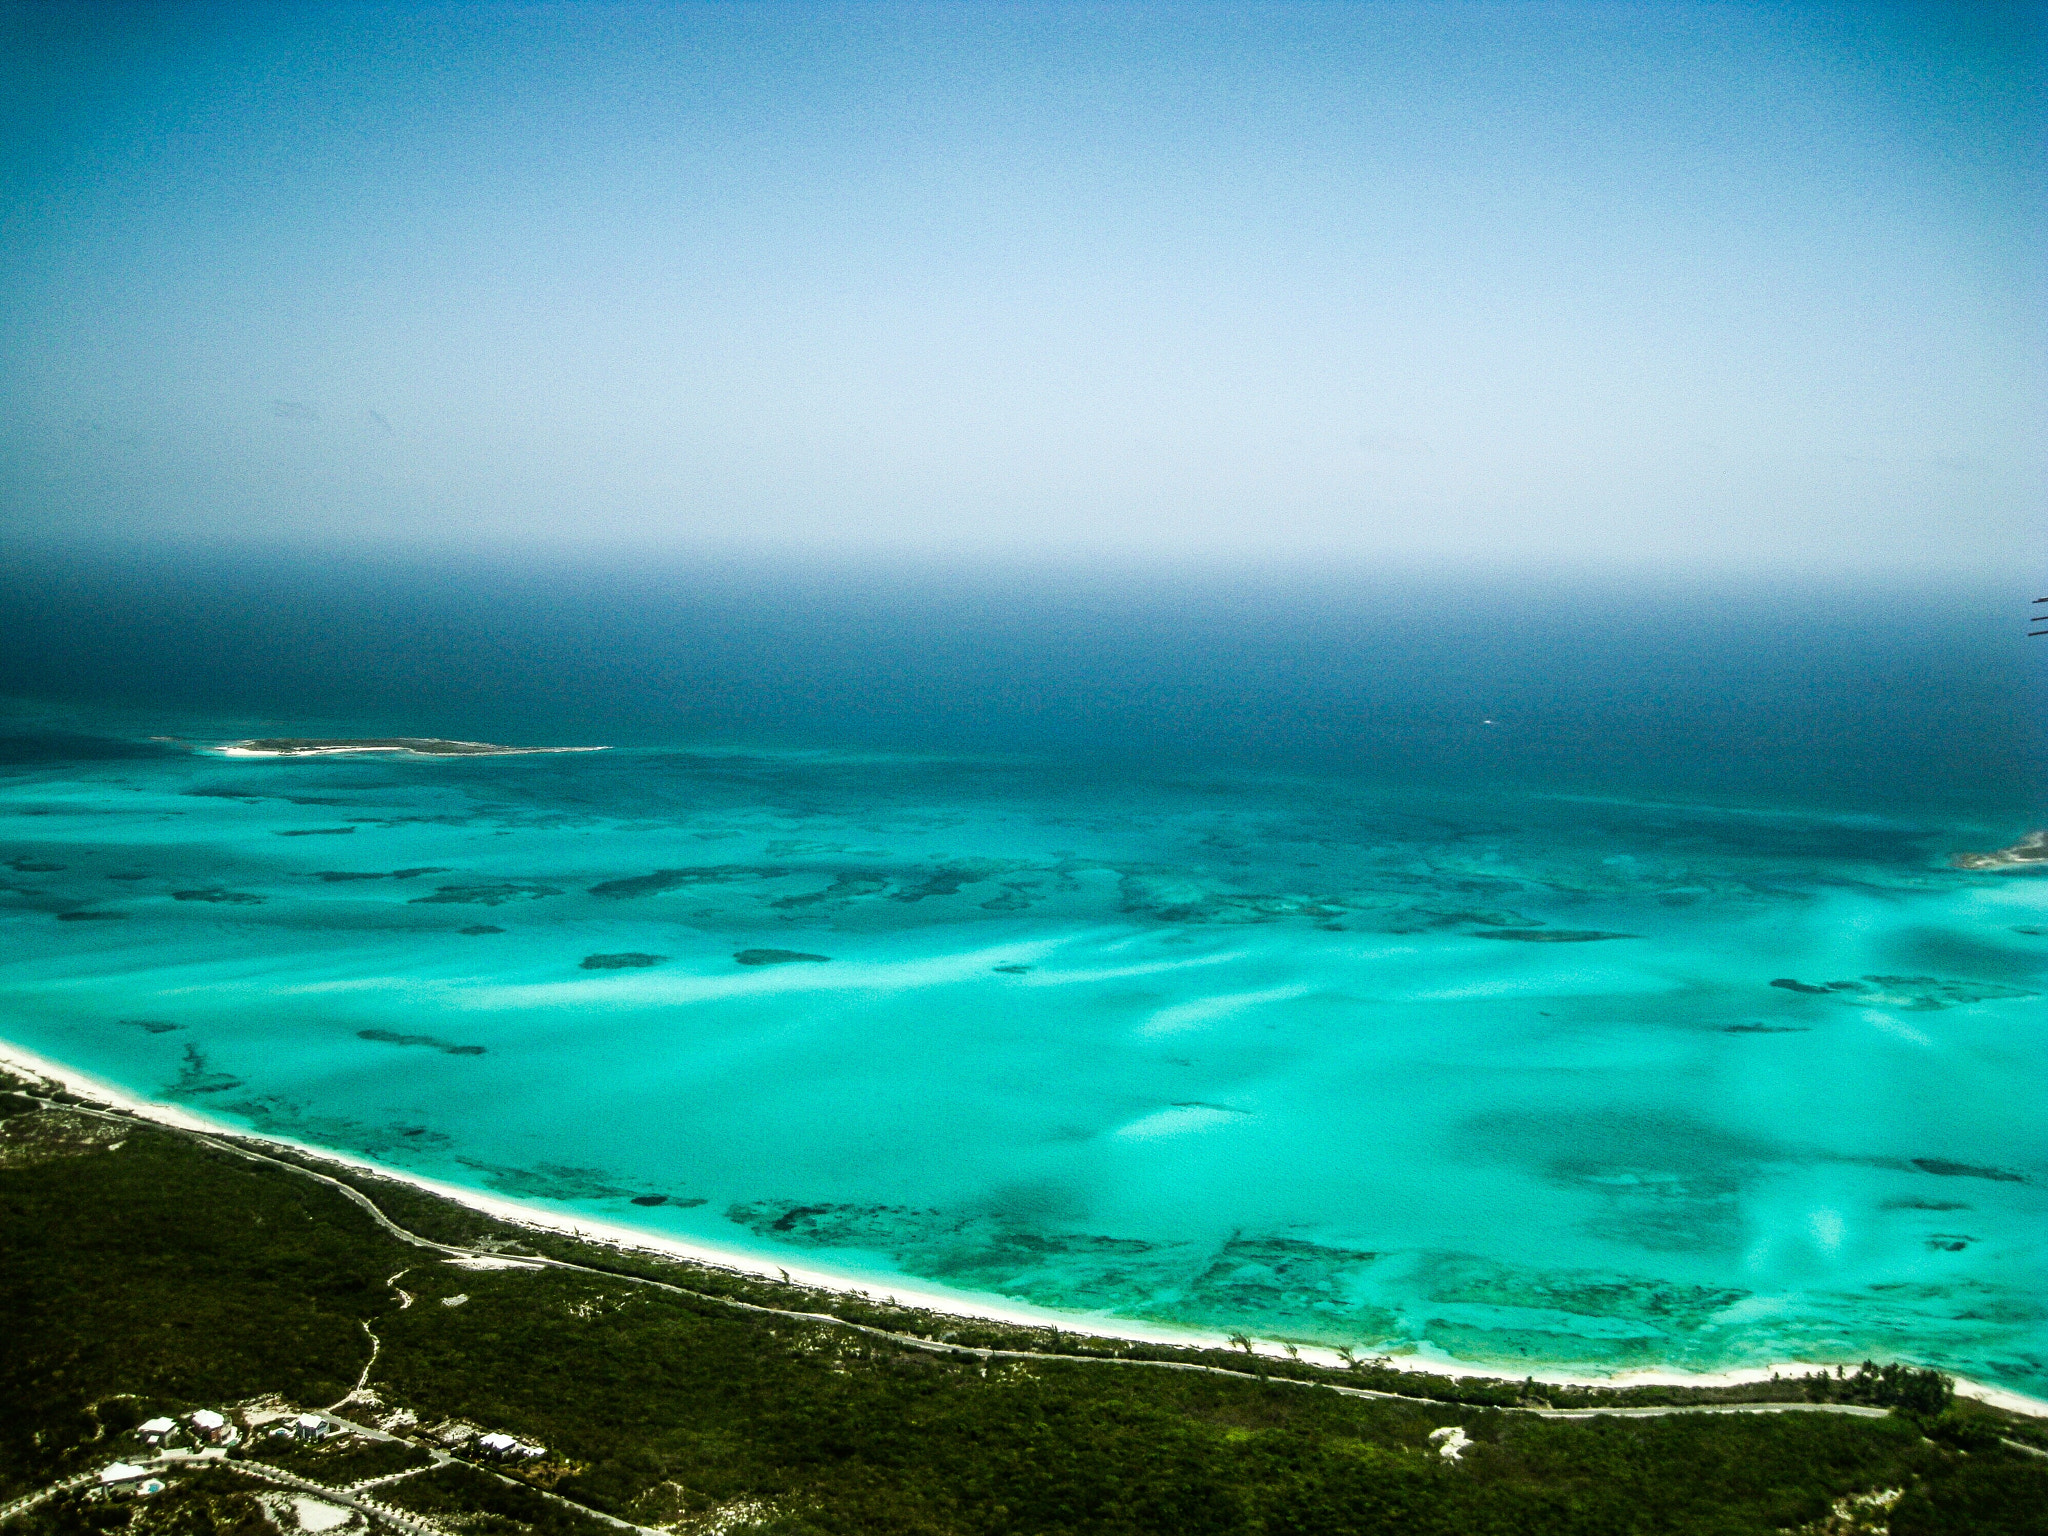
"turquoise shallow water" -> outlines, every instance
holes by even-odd
[[[1495,791],[1482,795],[1220,771],[1177,778],[963,757],[624,749],[596,755],[478,760],[225,760],[166,745],[55,742],[18,756],[0,780],[0,1005],[5,1038],[133,1089],[235,1122],[559,1208],[798,1262],[1127,1317],[1523,1368],[1728,1367],[1787,1358],[1905,1357],[2048,1396],[2048,1073],[2041,1028],[2048,878],[1951,871],[1948,852],[2010,841],[2024,825]],[[827,958],[743,963],[765,949]]]

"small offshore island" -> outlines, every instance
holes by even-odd
[[[233,757],[280,757],[382,753],[429,757],[472,757],[594,752],[610,750],[604,746],[530,747],[433,738],[390,737],[386,738],[262,738],[228,743],[212,750],[218,755]]]
[[[1951,866],[1958,869],[2007,869],[2048,864],[2048,830],[2039,830],[2029,833],[2008,847],[1989,852],[1959,852],[1951,856]]]

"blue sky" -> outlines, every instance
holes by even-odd
[[[1133,563],[1544,564],[1793,574],[1994,575],[2038,561],[2044,476],[2042,8],[1447,5],[1412,6],[677,6],[9,7],[0,160],[0,496],[15,534],[38,540],[296,548]]]

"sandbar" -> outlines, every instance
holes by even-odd
[[[2005,869],[2048,864],[2048,830],[2038,830],[2027,834],[2015,843],[2005,848],[1989,852],[1959,852],[1952,855],[1949,863],[1956,869]]]
[[[214,756],[262,758],[373,753],[387,753],[423,757],[467,757],[592,752],[610,750],[603,746],[529,747],[433,738],[268,738],[237,741],[208,749]]]

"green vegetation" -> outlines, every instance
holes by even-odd
[[[257,1461],[293,1475],[334,1487],[344,1487],[357,1482],[428,1465],[431,1459],[426,1451],[407,1443],[346,1438],[315,1445],[304,1444],[287,1436],[261,1435],[230,1453],[233,1458]]]
[[[433,1472],[392,1485],[384,1496],[390,1504],[482,1536],[612,1536],[616,1528],[487,1472],[463,1465],[449,1465]]]
[[[101,1122],[16,1100],[0,1134],[0,1283],[12,1329],[0,1362],[0,1501],[113,1459],[140,1455],[131,1430],[141,1416],[259,1399],[319,1408],[349,1392],[379,1339],[369,1390],[346,1414],[435,1430],[459,1448],[473,1425],[546,1446],[544,1456],[491,1471],[447,1466],[380,1485],[375,1496],[446,1529],[495,1536],[597,1536],[612,1529],[537,1490],[646,1527],[783,1533],[1211,1532],[1280,1533],[1755,1533],[1831,1529],[1837,1500],[1902,1489],[1888,1516],[1893,1532],[2048,1533],[2048,1464],[2007,1446],[2040,1427],[1949,1396],[1937,1374],[1890,1366],[1760,1384],[1757,1394],[1892,1408],[1883,1419],[1813,1411],[1557,1420],[1509,1410],[1517,1401],[1612,1403],[1639,1395],[1397,1374],[1368,1362],[1347,1373],[1232,1351],[1176,1351],[945,1317],[610,1250],[507,1226],[393,1181],[348,1174],[394,1221],[440,1240],[546,1253],[606,1270],[465,1269],[390,1235],[336,1189],[164,1130]],[[14,1527],[45,1536],[131,1528],[139,1536],[270,1536],[269,1522],[238,1472],[189,1473],[152,1500],[54,1499]],[[289,1446],[256,1440],[248,1454],[330,1487],[424,1463],[423,1452],[389,1445]],[[1034,1349],[1228,1366],[1229,1376],[1082,1360],[979,1358],[966,1348]],[[838,1316],[951,1345],[928,1351],[835,1324],[740,1310],[717,1297]],[[1297,1385],[1307,1378],[1430,1394],[1434,1403],[1357,1398]],[[1430,1432],[1456,1424],[1472,1442],[1456,1462],[1439,1455]],[[1684,1388],[1657,1394],[1679,1402],[1733,1395]],[[688,1297],[634,1282],[640,1274],[704,1294]]]
[[[155,1497],[144,1500],[102,1501],[78,1498],[56,1501],[9,1522],[10,1536],[103,1536],[118,1531],[130,1536],[280,1536],[248,1480],[218,1469],[184,1477]]]

